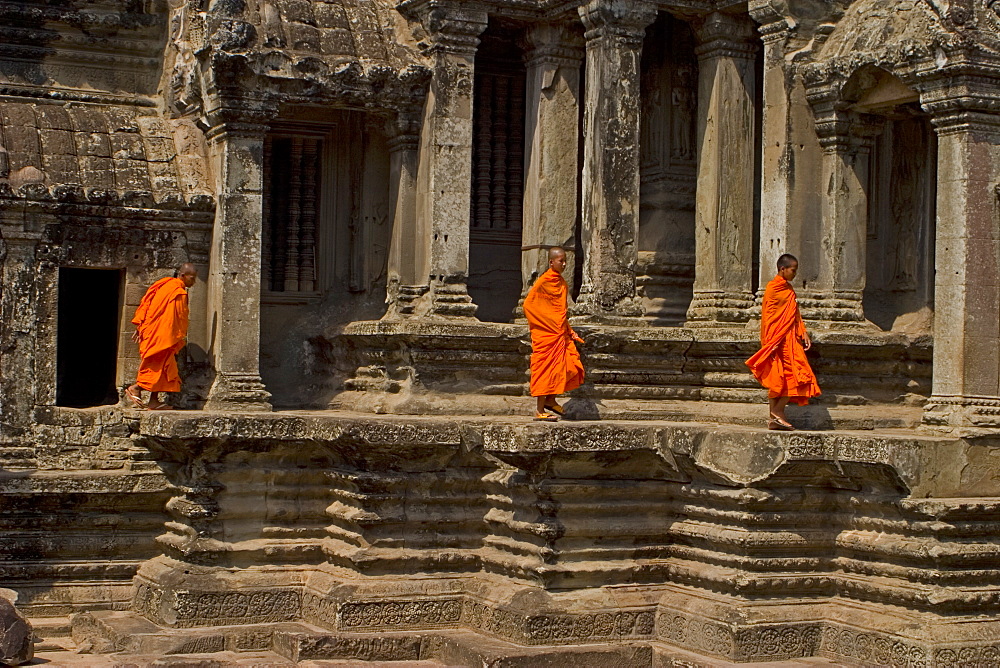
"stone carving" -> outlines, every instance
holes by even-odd
[[[863,664],[868,663],[880,665],[928,667],[928,657],[925,649],[906,642],[891,639],[881,635],[844,628],[830,626],[823,629],[821,640],[821,650],[838,658],[857,661]],[[950,665],[940,663],[936,665]]]
[[[440,600],[408,601],[372,603],[347,603],[341,606],[339,612],[339,625],[346,630],[353,630],[367,627],[389,629],[412,627],[426,628],[441,625],[451,625],[460,621],[462,610],[461,598]]]
[[[180,627],[203,626],[215,623],[230,624],[243,624],[286,621],[300,618],[300,592],[276,590],[259,590],[250,592],[174,592],[173,609],[177,616],[176,625]]]

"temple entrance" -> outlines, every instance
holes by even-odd
[[[274,124],[264,143],[263,170],[261,277],[261,330],[260,373],[276,407],[324,407],[338,387],[338,360],[328,355],[325,335],[351,319],[375,319],[385,312],[385,287],[393,211],[389,194],[389,147],[380,120],[356,111],[307,109],[292,113]]]
[[[637,285],[648,319],[657,325],[683,325],[692,296],[695,259],[694,223],[697,157],[697,95],[698,65],[695,53],[695,38],[687,23],[662,12],[647,30],[641,55],[640,210]]]
[[[116,376],[119,328],[121,317],[123,274],[122,270],[70,268],[59,268],[58,298],[56,405],[79,408],[118,403],[119,398],[116,386]]]
[[[472,176],[468,292],[478,307],[476,315],[481,321],[510,322],[522,289],[521,267],[522,219],[524,183],[525,105],[526,72],[523,50],[518,46],[519,28],[501,23],[493,23],[493,19],[482,36],[475,63]]]
[[[933,317],[937,142],[932,126],[916,100],[917,94],[887,73],[879,71],[872,75],[879,82],[859,99],[858,106],[882,118],[882,130],[872,145],[869,164],[866,257],[866,283],[863,297],[864,317],[882,329],[913,334],[928,334],[932,332]],[[879,108],[865,107],[865,100],[883,100],[893,93],[891,106],[881,102]]]

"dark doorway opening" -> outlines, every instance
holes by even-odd
[[[68,407],[86,407],[117,403],[116,373],[123,276],[122,270],[60,268],[58,288],[56,405]]]
[[[472,189],[470,220],[470,254],[468,292],[478,307],[476,314],[481,321],[510,322],[522,292],[521,259],[524,176],[524,150],[526,126],[526,69],[523,52],[518,44],[522,29],[518,25],[492,21],[482,36],[475,60]]]

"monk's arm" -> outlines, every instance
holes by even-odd
[[[797,336],[802,342],[804,350],[809,350],[811,347],[811,339],[806,329],[800,313],[796,306],[796,324]]]
[[[567,337],[579,343],[584,343],[583,339],[570,327],[568,316],[568,311],[564,319],[564,330]]]

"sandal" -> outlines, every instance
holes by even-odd
[[[551,415],[544,413],[536,413],[534,417],[534,421],[557,422],[560,418],[556,415]]]
[[[153,411],[174,410],[176,409],[173,406],[165,403],[162,403],[154,407],[148,407],[147,410]]]
[[[772,416],[768,423],[767,427],[769,430],[788,431],[795,431],[795,427],[788,422]]]
[[[551,405],[545,405],[544,409],[551,412],[560,417],[564,416],[564,408],[556,403]]]
[[[142,400],[141,396],[133,393],[131,387],[131,386],[125,388],[124,395],[130,400],[135,408],[142,410],[147,409],[148,405]]]

